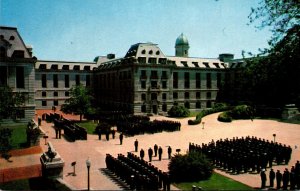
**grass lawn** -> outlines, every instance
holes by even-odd
[[[183,190],[192,190],[193,185],[197,186],[195,187],[200,187],[204,190],[254,190],[253,188],[249,187],[248,186],[231,179],[223,176],[216,173],[213,173],[210,179],[208,180],[196,182],[188,182],[175,184],[176,187]]]
[[[25,124],[13,124],[15,125],[11,125],[7,126],[8,128],[13,130],[12,133],[11,139],[12,149],[17,149],[24,148],[26,145],[26,136],[27,138],[26,131],[27,125]],[[2,127],[7,127],[4,125],[2,125]]]
[[[88,134],[94,134],[94,131],[97,125],[97,123],[95,123],[92,121],[84,121],[80,122],[77,122],[78,125],[85,128],[86,129]]]

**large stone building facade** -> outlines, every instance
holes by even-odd
[[[218,58],[203,58],[189,57],[189,43],[187,38],[183,33],[175,40],[175,56],[168,56],[164,54],[157,44],[149,43],[138,43],[131,46],[125,56],[121,58],[115,58],[114,54],[109,54],[106,56],[98,57],[92,62],[78,62],[56,61],[38,60],[32,56],[32,48],[25,45],[16,28],[10,27],[1,27],[1,33],[0,46],[1,52],[0,73],[0,85],[9,85],[14,91],[22,92],[27,97],[27,101],[22,108],[19,117],[27,120],[33,117],[35,109],[50,109],[54,106],[61,106],[70,96],[70,89],[75,85],[81,84],[92,89],[94,93],[97,106],[106,109],[125,112],[135,114],[166,114],[169,109],[174,105],[183,105],[193,111],[198,111],[207,108],[211,108],[216,101],[219,88],[225,79],[226,74],[232,65],[230,61],[234,58],[232,54],[220,54]]]

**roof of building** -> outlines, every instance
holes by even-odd
[[[182,32],[181,35],[176,39],[175,46],[182,45],[189,45],[189,43],[187,38]]]

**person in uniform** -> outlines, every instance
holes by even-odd
[[[269,175],[270,187],[273,188],[274,186],[275,173],[273,169],[271,169]]]
[[[156,158],[157,155],[158,147],[156,143],[154,146],[154,155]]]
[[[282,178],[283,186],[283,190],[287,190],[288,185],[289,181],[289,172],[287,168],[286,168],[283,174]]]
[[[277,189],[280,189],[281,187],[282,175],[280,171],[281,170],[277,170],[276,175],[276,184],[277,182],[276,186],[277,184]]]
[[[159,160],[161,161],[163,151],[161,147],[161,145],[158,150]]]
[[[140,156],[141,160],[144,160],[144,156],[145,154],[143,149],[141,149],[140,152]]]
[[[151,147],[148,149],[149,162],[151,162],[152,161],[153,151]]]
[[[121,134],[119,136],[120,141],[120,145],[122,145],[123,141],[123,133],[121,131]]]
[[[267,178],[265,173],[265,169],[262,169],[260,173],[261,181],[261,189],[264,189],[266,185],[266,182]]]
[[[138,140],[136,139],[134,143],[135,148],[135,152],[139,151],[138,150]]]
[[[171,159],[172,149],[169,145],[168,150],[168,159]]]

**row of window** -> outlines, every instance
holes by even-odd
[[[153,54],[153,50],[149,50],[148,53],[148,54],[152,55]],[[142,54],[146,54],[146,50],[145,49],[141,51]],[[160,51],[158,49],[155,54],[158,55],[160,55]]]
[[[39,66],[39,70],[40,69],[44,70],[47,69],[47,65],[45,64],[40,64]],[[52,64],[50,68],[52,70],[58,70],[58,64]],[[70,70],[70,65],[63,65],[62,68],[62,70]],[[78,65],[74,65],[72,69],[73,70],[79,71],[80,70],[80,66]],[[91,69],[91,66],[84,66],[83,70],[88,71],[92,70]]]
[[[147,111],[147,107],[145,104],[141,106],[141,111],[142,113],[146,113]],[[168,110],[167,104],[165,103],[163,103],[162,106],[162,111],[167,112]],[[201,109],[201,102],[199,101],[198,100],[195,104],[195,108],[197,109]],[[206,104],[206,108],[210,108],[212,107],[212,103],[211,101],[207,101]],[[157,107],[158,107],[157,105],[153,105],[151,109],[152,109],[152,112],[157,113]],[[190,107],[190,102],[185,102],[184,105],[186,108],[190,109],[191,105]],[[178,105],[178,103],[176,102],[174,102],[174,105]]]
[[[52,105],[50,103],[50,106],[58,106],[59,104],[58,105],[58,100],[53,100]],[[41,103],[42,101],[42,106],[46,106],[49,104],[47,103],[51,101],[42,100]]]
[[[192,93],[188,92],[184,92],[184,99],[190,99],[190,94]],[[157,100],[157,93],[151,93],[151,100]],[[206,99],[211,99],[212,97],[212,96],[211,92],[207,92],[206,95]],[[144,93],[141,94],[141,99],[142,101],[146,101],[146,94]],[[178,99],[178,92],[173,92],[173,99]],[[167,95],[166,93],[162,93],[162,100],[167,100]],[[196,92],[196,99],[200,99],[201,98],[201,94],[200,92]]]
[[[42,92],[42,97],[47,97],[47,92],[43,91]],[[67,90],[65,93],[65,97],[69,97],[70,95],[70,94]],[[53,96],[56,97],[58,97],[58,92],[54,91],[56,92],[53,92]]]
[[[42,88],[47,88],[47,74],[41,74]],[[66,88],[69,88],[70,86],[70,79],[69,75],[64,75],[64,85],[65,83],[64,87]],[[58,74],[53,74],[53,86],[54,88],[58,88]],[[87,87],[91,85],[90,84],[91,80],[90,75],[86,75],[86,81],[85,79],[86,84],[85,84]],[[76,85],[80,85],[81,79],[80,80],[80,75],[75,75],[75,81]]]

